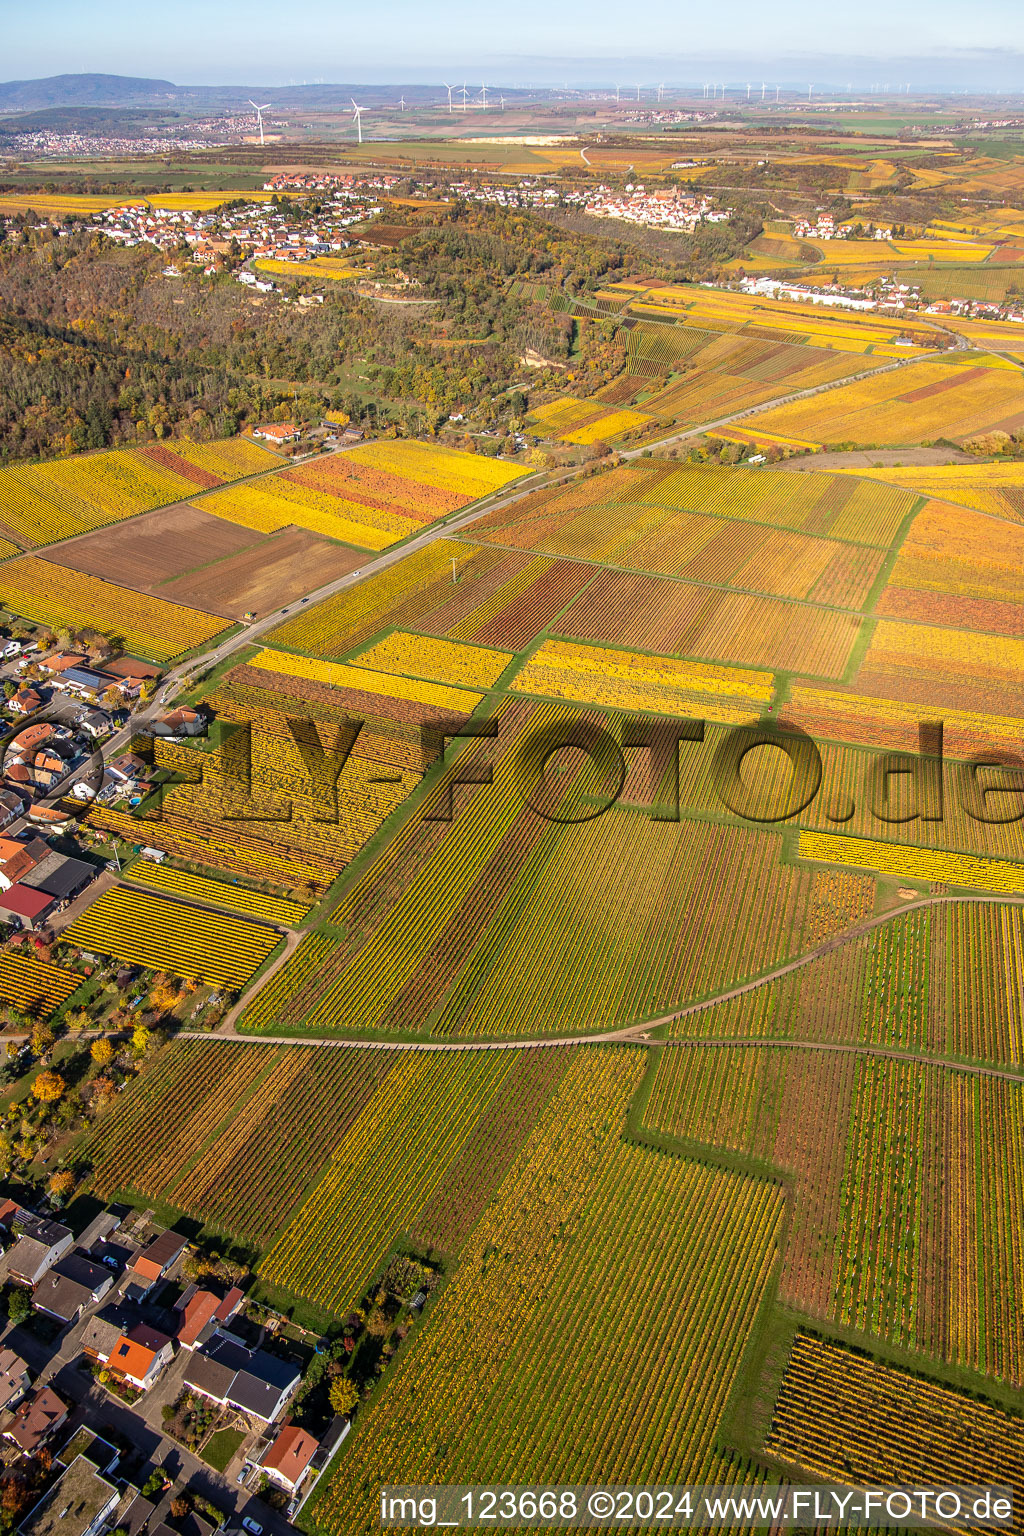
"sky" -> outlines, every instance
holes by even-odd
[[[510,6],[487,0],[306,0],[289,6],[278,0],[67,0],[0,0],[0,77],[24,80],[63,73],[98,72],[168,79],[180,84],[292,84],[305,81],[422,82],[484,72],[498,84],[611,81],[642,68],[650,77],[680,84],[716,75],[729,80],[751,75],[859,83],[877,78],[884,62],[916,85],[947,83],[973,89],[1024,89],[1024,7],[1019,0],[869,0],[845,5],[813,0],[729,0],[722,6],[702,0],[644,0],[638,17],[618,0],[518,0]]]

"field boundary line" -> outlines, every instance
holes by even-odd
[[[704,1011],[758,989],[794,972],[910,912],[959,903],[1024,907],[1024,895],[965,894],[920,897],[886,913],[876,914],[844,932],[754,978],[660,1016],[611,1030],[573,1036],[540,1036],[478,1041],[390,1040],[379,1035],[371,1038],[305,1035],[274,1035],[267,1032],[241,1032],[222,1024],[216,1032],[182,1031],[175,1038],[237,1040],[266,1044],[323,1045],[344,1048],[420,1051],[465,1051],[527,1049],[615,1043],[632,1044],[730,1044],[730,1037],[690,1037],[689,1041],[681,1039],[649,1041],[650,1031]],[[883,1054],[889,1049],[854,1042],[836,1046],[828,1043],[760,1039],[741,1043],[808,1045],[823,1049],[847,1049]],[[893,1056],[964,1070],[976,1070],[951,1058],[919,1056],[895,1050]],[[980,1068],[1020,1082],[1024,1074],[1010,1070]]]

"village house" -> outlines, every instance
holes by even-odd
[[[263,439],[278,445],[298,440],[301,435],[299,428],[293,423],[276,424],[272,423],[253,427],[253,437]],[[285,251],[278,255],[285,256]]]
[[[89,702],[95,702],[116,680],[106,673],[84,666],[74,666],[67,669],[61,674],[58,685],[63,691],[73,694]]]
[[[206,720],[201,714],[189,708],[182,706],[149,723],[147,729],[152,736],[173,739],[183,737],[193,737],[203,735],[206,729]]]
[[[253,1462],[271,1481],[292,1494],[297,1493],[309,1471],[318,1447],[318,1441],[309,1433],[287,1422],[272,1441],[260,1442]]]
[[[12,1442],[26,1456],[33,1456],[56,1431],[64,1425],[68,1416],[68,1408],[51,1388],[45,1387],[25,1400],[16,1411],[12,1420],[3,1431],[4,1437]]]
[[[114,1278],[109,1268],[93,1263],[77,1252],[72,1252],[52,1267],[37,1285],[33,1297],[33,1307],[67,1325],[77,1321],[86,1307],[98,1303],[112,1287]]]
[[[164,1231],[133,1259],[130,1269],[132,1280],[129,1290],[141,1296],[146,1294],[163,1278],[168,1274],[187,1247],[187,1240],[172,1230]]]
[[[72,743],[70,729],[46,721],[26,726],[8,741],[4,750],[3,766],[6,782],[27,799],[47,794],[60,785],[69,775],[78,757]]]
[[[25,802],[20,795],[9,789],[2,789],[0,793],[0,830],[9,825],[23,815],[25,810]]]
[[[12,713],[23,716],[29,716],[42,708],[44,701],[42,694],[33,687],[29,686],[24,686],[7,701],[7,707]]]
[[[64,673],[69,669],[83,667],[87,662],[87,658],[81,654],[66,652],[57,652],[50,656],[42,659],[40,663],[41,668],[53,677]]]
[[[78,718],[78,725],[80,730],[97,740],[111,733],[112,723],[110,718],[102,709],[94,708],[86,711]]]
[[[234,1335],[220,1331],[194,1351],[184,1376],[184,1385],[219,1404],[233,1407],[267,1423],[277,1418],[299,1385],[301,1374],[297,1366],[261,1350],[250,1350]]]
[[[106,771],[115,779],[123,784],[133,784],[145,779],[149,770],[149,765],[139,756],[130,752],[126,752],[109,761],[106,765]]]
[[[14,1408],[24,1397],[28,1390],[30,1383],[29,1371],[25,1361],[10,1347],[2,1347],[0,1351],[0,1412],[5,1412]]]
[[[112,1351],[119,1341],[131,1328],[136,1320],[131,1307],[109,1302],[103,1309],[90,1317],[85,1324],[80,1337],[80,1345],[84,1356],[101,1364],[106,1364]]]
[[[173,1340],[166,1335],[141,1323],[135,1325],[120,1337],[111,1350],[107,1360],[108,1368],[127,1383],[141,1391],[147,1390],[173,1358]]]
[[[0,1225],[14,1236],[15,1240],[0,1259],[0,1281],[8,1280],[27,1287],[34,1287],[46,1272],[69,1252],[73,1244],[73,1235],[67,1227],[19,1207],[14,1201],[6,1200],[0,1206]]]
[[[180,1346],[190,1350],[207,1341],[216,1332],[217,1326],[228,1322],[237,1314],[245,1295],[238,1287],[232,1287],[223,1298],[195,1285],[190,1285],[182,1294],[174,1308],[182,1320],[176,1336]]]

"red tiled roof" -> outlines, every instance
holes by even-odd
[[[51,723],[43,722],[25,728],[14,736],[8,744],[8,752],[13,748],[21,752],[37,747],[52,737],[54,732],[54,727]]]
[[[67,653],[59,653],[45,659],[42,664],[45,669],[52,673],[56,673],[85,664],[87,660],[87,656]]]
[[[147,1279],[154,1280],[159,1279],[163,1273],[162,1266],[140,1255],[132,1263],[132,1270]]]
[[[179,1309],[183,1318],[182,1326],[178,1329],[177,1338],[182,1345],[188,1347],[192,1346],[208,1323],[216,1317],[221,1299],[209,1291],[198,1290],[191,1295],[183,1307]]]
[[[0,860],[0,871],[12,885],[37,866],[41,861],[33,856],[25,847],[21,846],[18,851],[7,858]]]
[[[239,1287],[231,1287],[217,1308],[216,1316],[219,1321],[227,1321],[234,1315],[243,1299],[244,1294]]]
[[[318,1441],[305,1431],[293,1425],[285,1425],[262,1462],[264,1469],[276,1471],[293,1486],[308,1466],[318,1447]]]

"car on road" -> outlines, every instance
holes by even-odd
[[[253,1536],[263,1536],[263,1526],[249,1517],[245,1515],[242,1520],[242,1527]]]

